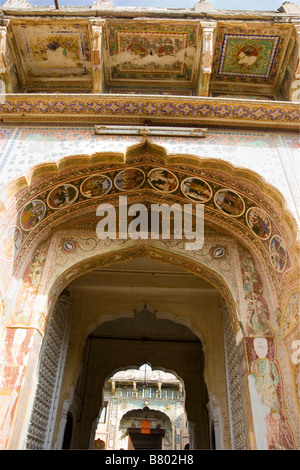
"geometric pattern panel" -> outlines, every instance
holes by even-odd
[[[225,34],[221,53],[221,57],[218,72],[219,75],[229,75],[247,77],[255,77],[268,78],[272,67],[274,58],[280,38],[279,36],[263,36],[251,35]]]

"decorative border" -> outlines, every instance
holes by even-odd
[[[279,127],[298,131],[300,118],[299,103],[284,102],[244,100],[210,97],[173,97],[149,96],[145,97],[129,95],[66,95],[61,94],[59,98],[52,95],[31,95],[29,100],[28,95],[8,94],[4,103],[0,103],[0,118],[5,122],[54,122],[87,122],[99,124],[100,120],[103,124],[111,122],[121,124],[124,120],[141,124],[148,120],[161,123],[178,123],[182,125],[183,119],[187,123],[201,126],[208,124],[231,126],[249,126],[274,128]]]
[[[108,168],[104,167],[101,174],[98,164],[95,173],[91,170],[89,177],[103,175],[113,181],[112,191],[102,195],[106,201],[108,196],[111,203],[117,194],[128,194],[141,191],[153,190],[164,198],[171,195],[180,198],[182,202],[190,200],[184,192],[181,183],[190,178],[194,178],[190,170],[186,165],[182,168],[176,168],[166,165],[162,166],[148,161],[139,164],[136,160],[134,167],[119,166]],[[292,263],[283,235],[271,216],[269,216],[271,241],[258,237],[254,230],[250,227],[247,220],[248,208],[263,209],[259,206],[253,206],[253,202],[247,193],[234,191],[230,186],[224,187],[224,182],[215,180],[208,176],[200,180],[206,183],[212,191],[212,196],[207,200],[203,202],[210,213],[217,217],[217,213],[223,214],[223,221],[236,220],[238,225],[234,228],[231,222],[232,229],[248,228],[259,241],[263,248],[267,252],[270,263],[280,276],[289,269]],[[56,221],[61,217],[59,213],[65,214],[64,208],[68,213],[80,210],[90,204],[91,199],[79,191],[82,181],[86,181],[86,175],[78,174],[65,181],[55,185],[51,188],[47,187],[41,188],[40,180],[37,186],[38,193],[35,198],[24,203],[23,207],[19,207],[15,220],[19,220],[19,225],[27,234],[22,234],[23,243],[25,239],[30,231],[34,232],[37,226],[43,221],[49,227],[51,223]],[[64,185],[73,187],[76,191],[77,196],[59,211],[49,205],[49,196],[54,189]],[[172,173],[176,181],[176,187],[171,191],[167,188],[158,189],[150,184],[149,175],[156,170]],[[115,179],[122,173],[131,170],[138,170],[142,176],[137,185],[126,189],[118,186]],[[221,207],[216,200],[216,196],[222,191],[232,196],[229,200],[223,199]],[[41,215],[29,205],[34,201],[38,201],[44,207],[44,211]],[[14,240],[10,239],[10,246],[14,246],[15,260],[22,252],[22,247],[14,245]],[[275,238],[281,241],[283,245],[270,247]],[[22,218],[24,211],[26,211],[26,226],[24,226]],[[6,230],[4,237],[9,235]],[[240,202],[236,206],[236,199]],[[232,212],[227,208],[233,208]],[[238,209],[237,213],[234,209]]]

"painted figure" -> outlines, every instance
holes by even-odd
[[[26,231],[28,231],[35,227],[43,218],[45,214],[45,206],[43,202],[39,200],[36,200],[29,202],[25,207],[22,212],[20,220],[22,228]]]
[[[253,207],[248,210],[247,215],[247,222],[252,231],[261,239],[269,239],[271,232],[271,223],[269,218],[263,210],[258,207]]]
[[[257,60],[258,56],[258,52],[256,48],[252,46],[244,46],[238,53],[237,58],[238,64],[244,66],[249,67],[253,65]]]
[[[237,217],[243,214],[244,210],[244,203],[238,194],[232,191],[226,190],[221,190],[216,193],[215,198],[215,202],[218,208],[223,212],[233,217]]]
[[[77,197],[78,193],[78,191],[76,187],[72,185],[66,185],[61,185],[53,189],[50,193],[48,197],[48,204],[51,208],[56,209],[61,209],[73,203]]]
[[[287,259],[287,255],[285,246],[283,240],[278,236],[273,236],[270,242],[270,252],[271,260],[276,270],[276,271],[281,272],[285,267]]]
[[[181,188],[184,195],[189,198],[196,201],[206,202],[210,199],[212,195],[212,191],[209,185],[204,181],[198,178],[186,178],[182,183]]]
[[[175,175],[171,172],[162,168],[158,168],[160,169],[155,169],[150,172],[148,177],[150,182],[151,186],[160,191],[165,192],[171,192],[176,190],[178,186],[178,181]]]
[[[115,181],[115,186],[122,191],[138,189],[143,183],[145,179],[145,175],[144,175],[143,171],[137,168],[132,168],[122,171],[116,176]]]
[[[102,196],[108,192],[111,188],[112,184],[110,179],[105,175],[94,175],[94,176],[87,178],[82,184],[80,189],[82,194],[87,197],[91,198],[95,198],[101,196]]]
[[[282,411],[280,393],[281,379],[278,367],[275,361],[268,357],[268,343],[267,338],[257,337],[252,341],[257,358],[251,362],[250,369],[249,384],[254,422],[255,433],[257,448],[261,450],[267,449],[271,450],[290,449],[294,447],[292,435]]]

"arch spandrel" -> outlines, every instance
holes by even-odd
[[[252,171],[234,167],[230,164],[219,159],[201,159],[188,155],[168,155],[164,148],[146,140],[138,144],[130,147],[125,154],[97,154],[90,156],[79,155],[66,157],[56,163],[44,164],[34,167],[28,176],[9,184],[2,192],[2,201],[10,215],[7,229],[12,225],[13,221],[17,224],[20,212],[29,201],[46,199],[46,216],[38,225],[37,229],[25,230],[26,239],[30,244],[32,236],[36,237],[37,233],[42,231],[45,226],[49,232],[49,226],[57,227],[64,220],[68,217],[74,217],[87,211],[88,206],[95,208],[101,199],[94,200],[87,198],[83,201],[81,191],[71,207],[51,213],[47,203],[47,197],[56,185],[73,182],[80,187],[82,179],[99,172],[103,173],[114,174],[124,166],[133,164],[150,169],[158,165],[164,165],[177,171],[178,177],[182,180],[183,176],[202,178],[210,185],[216,185],[213,189],[214,194],[221,189],[226,189],[242,196],[243,201],[247,198],[248,202],[242,214],[243,220],[239,217],[233,220],[233,215],[223,213],[214,206],[214,198],[204,202],[208,211],[211,204],[213,210],[206,214],[208,219],[212,218],[213,223],[222,224],[235,233],[240,221],[241,238],[243,238],[243,230],[249,232],[246,239],[247,244],[252,235],[253,243],[266,244],[264,239],[255,235],[249,226],[248,219],[249,209],[258,206],[266,211],[276,232],[284,238],[286,249],[290,251],[290,258],[294,257],[292,250],[295,245],[297,233],[296,225],[292,215],[286,210],[284,199],[277,189],[265,182],[262,177]],[[179,190],[171,196],[179,196],[182,203],[191,202]],[[142,189],[148,197],[149,189],[153,194],[153,187],[146,184]],[[104,196],[106,201],[110,202],[113,192]],[[18,263],[17,256],[14,256],[14,265]],[[159,198],[156,191],[155,197]]]

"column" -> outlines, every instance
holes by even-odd
[[[217,22],[201,22],[202,30],[202,42],[201,55],[196,93],[199,96],[209,96],[209,87],[210,79],[212,71],[213,53],[214,49],[214,34],[216,27]]]
[[[9,22],[5,21],[0,25],[0,98],[1,102],[4,102],[6,92],[8,75],[7,77],[7,67],[5,55],[6,53],[6,45],[7,29],[8,23]]]
[[[91,53],[92,62],[93,84],[93,93],[102,93],[104,88],[103,58],[103,31],[104,21],[99,22],[90,22],[91,45],[92,55]]]

